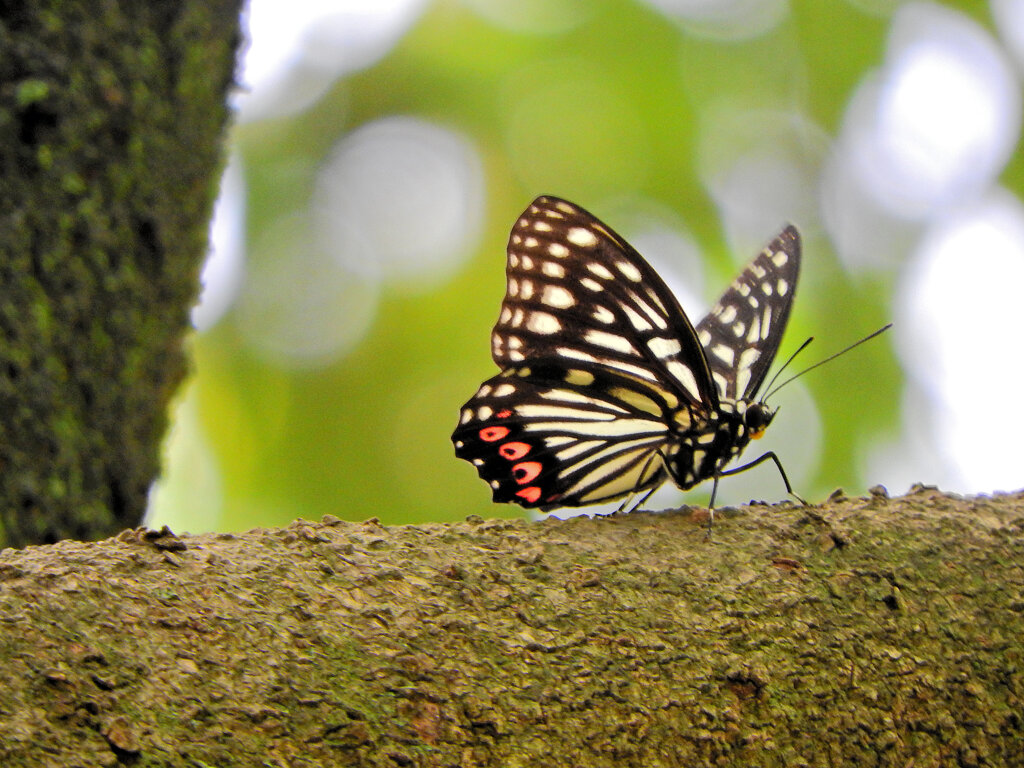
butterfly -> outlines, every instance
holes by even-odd
[[[513,226],[507,249],[507,289],[491,339],[491,354],[501,372],[484,382],[463,407],[452,437],[457,457],[468,460],[492,489],[493,500],[544,510],[562,506],[584,506],[645,493],[636,506],[668,479],[684,490],[712,478],[711,508],[720,478],[771,459],[779,469],[788,492],[793,493],[779,459],[772,451],[743,466],[726,470],[726,466],[769,426],[776,411],[755,398],[777,353],[791,311],[800,269],[800,237],[796,228],[788,225],[736,278],[695,328],[670,290],[651,266],[617,233],[581,207],[550,195],[536,198]]]

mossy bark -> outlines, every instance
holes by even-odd
[[[150,3],[122,3],[109,0],[0,3],[0,367],[0,543],[15,544],[108,536],[141,520],[149,487],[156,474],[168,402],[187,369],[182,344],[198,289],[198,274],[206,249],[208,222],[222,162],[222,140],[228,117],[226,98],[233,79],[239,31],[240,0],[172,0]]]
[[[469,520],[463,524],[383,527],[376,523],[298,522],[286,529],[188,537],[137,529],[95,544],[68,542],[0,554],[0,688],[0,761],[6,768],[130,764],[138,766],[638,766],[1024,766],[1024,494],[963,499],[923,489],[899,500],[878,495],[805,508],[790,504],[722,510],[708,542],[701,510],[534,522]]]

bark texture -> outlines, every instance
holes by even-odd
[[[228,116],[226,97],[233,80],[241,0],[171,0],[149,3],[126,3],[109,0],[45,0],[41,2],[0,2],[0,541],[11,545],[108,536],[141,520],[149,487],[156,474],[168,402],[187,369],[182,343],[198,288],[198,274],[206,249],[208,220],[222,162],[221,142]]]
[[[921,488],[907,497],[834,498],[820,507],[754,505],[720,511],[709,543],[703,509],[536,522],[468,520],[462,524],[384,527],[375,522],[297,522],[286,529],[188,537],[139,529],[93,545],[73,542],[0,552],[0,765],[23,766],[503,766],[787,766],[1024,766],[1024,494],[962,499]]]

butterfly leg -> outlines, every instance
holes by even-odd
[[[660,450],[658,454],[662,459],[664,468],[667,473],[673,480],[678,487],[686,489],[692,486],[692,483],[687,483],[684,478],[678,477],[673,471],[673,466],[666,455]],[[708,507],[709,515],[707,533],[707,540],[710,540],[714,514],[714,502],[717,492],[719,477],[714,475],[713,480],[713,486],[710,501]]]
[[[752,461],[739,467],[724,471],[718,473],[715,478],[715,488],[712,494],[712,501],[714,498],[714,492],[717,488],[717,482],[720,477],[734,475],[752,468],[762,463],[766,460],[771,459],[775,464],[785,485],[788,494],[796,499],[805,506],[809,506],[807,501],[805,500],[794,491],[786,474],[780,460],[774,452],[769,451]]]
[[[644,495],[640,497],[638,501],[629,508],[629,512],[634,512],[645,502],[656,489],[656,487],[648,490]],[[624,501],[617,510],[615,514],[623,513],[629,506],[632,499],[636,497],[636,493],[631,493]]]
[[[631,512],[637,510],[651,495],[659,486],[661,482],[655,482],[649,490],[628,510]],[[640,475],[640,483],[645,478],[651,465],[655,458],[660,457],[667,467],[667,461],[661,451],[656,454],[651,456],[645,465],[643,470]],[[636,490],[628,496],[616,511],[616,514],[623,513],[629,505],[631,501],[636,495]]]
[[[714,505],[717,492],[720,474],[713,477],[713,484],[708,507],[708,522],[706,536],[706,541],[711,541],[714,515]]]

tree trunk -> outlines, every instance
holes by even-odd
[[[384,528],[376,523],[298,522],[285,529],[179,538],[168,532],[136,530],[94,545],[72,542],[0,553],[0,686],[0,763],[6,767],[130,765],[143,766],[615,766],[1024,766],[1024,494],[963,499],[920,488],[897,501],[876,495],[805,508],[790,503],[720,510],[708,542],[703,509],[536,522],[514,520]]]
[[[187,369],[182,346],[206,248],[208,222],[222,162],[222,140],[228,115],[225,96],[232,85],[241,1],[237,0],[171,0],[149,3],[48,0],[0,3],[0,412],[0,539],[10,545],[107,536],[142,519],[149,487],[156,474],[169,400]]]

